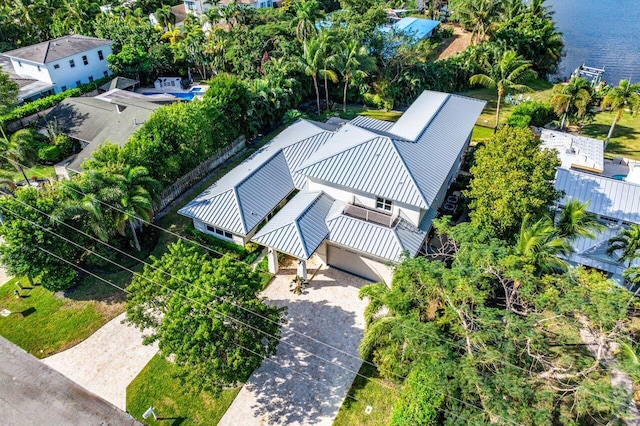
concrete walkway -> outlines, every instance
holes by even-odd
[[[88,338],[72,348],[42,360],[46,364],[56,370],[83,387],[106,400],[122,410],[126,410],[126,387],[138,374],[158,351],[157,345],[146,346],[142,344],[142,333],[137,329],[121,322],[126,317],[124,313],[112,320]]]
[[[367,302],[358,299],[358,291],[366,282],[349,274],[325,267],[319,269],[302,295],[296,295],[289,291],[289,285],[296,272],[293,267],[282,270],[262,294],[270,304],[287,307],[288,327],[337,348],[333,349],[295,333],[286,328],[282,328],[282,340],[277,349],[277,354],[269,360],[264,361],[249,379],[221,420],[219,425],[229,426],[288,425],[331,425],[361,365],[361,361],[342,352],[358,356],[357,348],[363,334],[364,325],[363,314]],[[305,350],[322,357],[325,361],[309,354]],[[309,274],[315,270],[310,266]]]

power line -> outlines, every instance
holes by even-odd
[[[190,301],[202,304],[196,300],[181,294],[175,290],[167,287],[140,274],[87,248],[68,239],[8,209],[4,206],[0,206],[4,210],[46,231],[95,255],[116,265],[125,270],[137,275]],[[284,340],[278,339],[281,342],[297,349],[301,349],[311,355],[329,364],[337,367],[354,374],[367,380],[372,380],[372,378],[326,359],[306,349],[298,347]],[[430,388],[444,396],[480,411],[487,412],[486,410],[471,403],[467,402],[434,388]],[[275,338],[273,335],[241,321],[226,313],[221,314],[236,322],[244,325],[268,336]],[[366,361],[358,357],[352,356],[362,362],[371,365],[380,371],[380,367],[370,361]],[[399,391],[385,383],[374,380],[375,383],[397,392]],[[409,381],[407,377],[391,372],[393,374],[402,380]],[[87,235],[82,231],[70,225],[65,224],[74,230],[82,234]],[[497,415],[495,416],[511,423],[518,424],[513,421]],[[211,295],[205,290],[190,283],[191,286]],[[335,350],[342,351],[325,343],[317,341]],[[16,200],[35,210],[39,210],[19,200]],[[40,211],[41,214],[51,217],[50,215]],[[308,338],[309,337],[301,333],[301,335]],[[210,310],[213,308],[205,306]],[[220,311],[213,309],[218,313]],[[66,263],[71,263],[65,260]]]

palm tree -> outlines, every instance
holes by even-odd
[[[175,27],[170,23],[169,23],[166,31],[161,37],[162,40],[166,39],[169,40],[170,45],[174,45],[185,37],[180,27]]]
[[[541,273],[564,271],[567,269],[567,265],[558,255],[570,253],[571,248],[567,239],[560,237],[549,218],[543,218],[532,224],[525,218],[522,223],[519,235],[514,248],[515,253],[531,263]]]
[[[605,226],[598,222],[596,215],[586,211],[590,201],[582,203],[575,199],[572,199],[567,201],[555,225],[558,236],[567,240],[572,241],[580,237],[594,239],[597,233],[605,229]]]
[[[110,180],[115,186],[101,190],[102,195],[113,199],[114,197],[119,209],[116,214],[116,228],[123,236],[128,223],[134,240],[135,248],[140,252],[141,249],[136,230],[140,218],[146,221],[150,221],[153,215],[152,204],[152,193],[160,189],[159,183],[154,179],[150,177],[148,171],[145,167],[139,166],[134,167],[127,166],[120,172],[110,177]]]
[[[343,111],[346,112],[347,90],[350,83],[356,77],[364,77],[368,75],[368,72],[374,71],[376,67],[375,58],[369,55],[365,47],[360,44],[357,40],[353,39],[348,41],[343,41],[337,54],[337,60],[338,66],[342,73],[344,79],[343,100]]]
[[[305,75],[309,76],[312,78],[315,90],[317,102],[317,110],[319,116],[321,114],[320,103],[320,97],[318,83],[318,75],[323,68],[323,52],[321,39],[314,38],[305,41],[303,44],[303,55],[299,58],[298,62]]]
[[[502,0],[500,7],[501,8],[500,15],[505,22],[512,19],[519,15],[524,11],[525,7],[524,3],[520,0]]]
[[[618,235],[609,240],[609,245],[606,252],[610,256],[619,251],[620,251],[619,261],[626,261],[628,268],[636,258],[640,257],[640,225],[634,224],[629,228],[624,230]]]
[[[176,20],[176,16],[172,13],[171,6],[167,5],[163,5],[163,6],[157,9],[154,13],[154,15],[159,25],[163,30],[168,31],[170,24],[175,26]]]
[[[621,80],[618,86],[610,89],[603,98],[601,105],[602,109],[608,109],[616,114],[605,141],[605,148],[613,134],[617,122],[622,116],[626,109],[630,109],[632,115],[636,114],[640,108],[640,96],[638,93],[640,90],[640,83],[632,84],[627,80]]]
[[[564,127],[567,119],[570,114],[579,119],[585,115],[592,101],[591,89],[591,85],[586,79],[578,77],[574,77],[566,84],[560,83],[555,85],[552,90],[553,94],[550,103],[558,116],[562,116],[560,127],[561,131]]]
[[[329,68],[334,66],[336,61],[336,55],[331,53],[331,44],[332,38],[326,33],[322,33],[319,37],[321,44],[321,48],[323,56],[323,68],[319,70],[319,74],[324,80],[325,91],[326,109],[329,109],[328,79],[335,83],[338,81],[337,73],[333,69]]]
[[[533,90],[525,84],[520,84],[520,82],[535,78],[536,74],[535,71],[531,70],[532,63],[517,55],[516,51],[508,50],[510,51],[501,52],[496,55],[496,61],[491,68],[488,74],[476,74],[470,78],[470,83],[474,85],[478,84],[491,89],[497,89],[497,100],[496,119],[494,132],[497,130],[499,123],[501,101],[506,90],[512,90],[516,92],[529,92]]]
[[[489,28],[497,18],[500,8],[500,2],[497,0],[474,0],[462,3],[458,12],[458,16],[461,23],[466,29],[471,28],[472,33],[471,36],[472,42],[479,43],[485,39],[487,32]]]
[[[299,41],[303,41],[316,34],[316,22],[322,15],[319,4],[317,0],[296,0],[294,5],[296,16],[295,20],[296,24],[296,35]]]
[[[23,175],[26,185],[29,181],[24,170],[24,166],[32,167],[37,157],[37,153],[34,147],[34,136],[32,130],[28,129],[22,129],[17,131],[9,139],[0,125],[3,137],[0,141],[0,148],[3,152],[4,158]]]

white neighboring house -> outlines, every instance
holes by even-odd
[[[21,77],[31,79],[45,84],[47,90],[58,93],[81,84],[90,82],[109,75],[106,58],[112,51],[111,47],[112,41],[108,40],[78,35],[71,35],[2,53],[12,61],[13,73]],[[46,91],[41,88],[40,92]]]
[[[285,130],[252,157],[234,169],[178,212],[193,219],[196,229],[242,245],[251,240],[269,248],[269,271],[277,272],[277,251],[298,258],[298,275],[306,279],[306,261],[315,253],[322,262],[373,281],[391,282],[392,272],[390,264],[401,260],[403,255],[416,256],[421,250],[450,184],[456,177],[474,125],[486,102],[445,93],[425,91],[395,124],[361,116],[338,128],[301,119]],[[284,205],[275,215],[273,211]]]
[[[191,13],[197,16],[204,14],[213,7],[213,3],[205,0],[184,0],[184,6],[187,13]],[[265,8],[274,6],[274,0],[236,0],[237,4],[249,6],[256,8]],[[221,6],[227,6],[235,0],[222,0],[217,3]]]
[[[589,201],[587,210],[596,215],[605,228],[602,232],[598,233],[595,239],[579,238],[572,243],[573,252],[564,257],[570,264],[581,265],[600,270],[620,285],[624,285],[623,272],[627,266],[618,261],[616,256],[607,256],[608,240],[633,224],[640,224],[640,185],[627,177],[637,175],[640,171],[640,166],[620,158],[613,160],[604,160],[604,141],[561,132],[542,129],[540,137],[542,149],[556,149],[561,163],[557,171],[554,185],[556,190],[563,192],[564,196],[556,205],[558,213],[566,204],[567,200],[575,199],[582,203]],[[632,266],[640,266],[640,262],[636,262]]]

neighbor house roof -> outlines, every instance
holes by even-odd
[[[405,220],[401,218],[395,227],[388,227],[351,217],[343,214],[345,204],[336,200],[326,221],[329,232],[328,240],[381,258],[393,261],[399,261],[403,252],[407,251],[410,256],[415,256],[419,250],[426,236],[426,232],[415,227]]]
[[[303,191],[290,200],[285,207],[254,236],[252,240],[263,245],[276,248],[277,250],[305,260],[309,259],[328,234],[329,230],[325,222],[325,218],[334,202],[333,198],[322,192],[309,192]]]
[[[394,22],[393,28],[397,31],[401,32],[410,37],[415,41],[418,41],[430,35],[433,30],[440,24],[440,21],[434,20],[430,20],[412,17],[406,17],[395,23]]]
[[[0,382],[4,385],[0,386],[0,410],[3,424],[12,425],[74,424],[95,425],[142,425],[128,414],[82,387],[17,346],[0,336]],[[20,315],[19,311],[11,315]]]
[[[81,164],[85,158],[90,157],[93,151],[106,141],[122,146],[139,127],[147,120],[149,116],[159,105],[138,99],[134,100],[118,100],[116,104],[103,99],[88,97],[66,98],[46,115],[46,123],[55,121],[60,132],[88,144],[66,167],[77,172],[81,171]]]
[[[25,60],[41,64],[45,64],[70,56],[93,49],[100,46],[112,44],[112,41],[104,39],[97,38],[79,35],[70,35],[9,51],[2,54],[12,58]]]
[[[422,94],[397,122],[383,131],[367,130],[359,126],[378,126],[375,122],[360,120],[344,126],[319,150],[300,166],[297,171],[307,176],[411,205],[426,209],[430,207],[448,177],[452,167],[462,154],[477,118],[485,105],[484,101],[436,92],[427,91]]]
[[[181,214],[227,230],[237,234],[246,235],[257,225],[290,193],[303,182],[303,177],[295,173],[294,169],[313,152],[321,147],[330,136],[326,126],[319,126],[315,123],[305,120],[298,120],[248,159],[228,173],[199,196],[180,210]]]
[[[541,129],[540,139],[542,148],[551,149],[556,149],[561,163],[561,167],[582,169],[587,171],[601,173],[604,171],[604,142],[600,140],[547,129]]]
[[[592,213],[632,223],[640,224],[640,185],[601,176],[559,168],[556,175],[555,190],[563,191],[567,199],[576,199],[582,202],[589,202],[588,209]]]
[[[137,80],[119,76],[117,76],[108,82],[98,87],[102,90],[106,92],[115,89],[119,89],[124,90],[139,84],[140,82]]]

